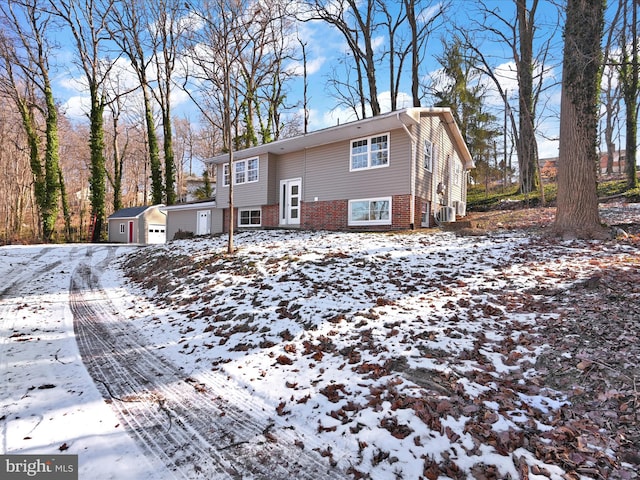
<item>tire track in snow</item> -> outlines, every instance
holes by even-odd
[[[344,474],[330,467],[327,461],[313,450],[313,436],[287,429],[271,416],[273,408],[251,395],[224,375],[212,372],[189,376],[148,347],[132,325],[117,312],[100,284],[100,273],[116,252],[114,248],[101,263],[92,265],[92,251],[88,250],[86,259],[78,264],[70,282],[70,306],[74,316],[74,327],[80,352],[87,368],[103,395],[109,400],[123,422],[128,426],[147,453],[160,459],[177,478],[211,478],[318,479],[344,478]],[[304,440],[305,450],[295,445],[297,440]]]
[[[25,339],[33,332],[29,331],[21,324],[18,312],[23,305],[28,305],[28,298],[39,291],[37,285],[46,275],[52,274],[53,270],[66,263],[59,257],[52,261],[46,257],[54,251],[52,246],[44,246],[29,254],[21,253],[17,256],[20,260],[13,261],[10,256],[4,256],[3,261],[9,261],[11,268],[5,272],[0,290],[0,353],[0,396],[3,400],[0,416],[0,453],[6,453],[8,449],[7,440],[8,414],[15,405],[5,401],[13,387],[11,380],[13,368],[8,368],[16,352],[22,348],[10,339],[14,335],[25,335]],[[72,248],[69,252],[70,257],[76,252],[78,248]],[[23,260],[28,257],[28,261]]]
[[[62,264],[62,260],[57,260],[50,263],[46,263],[34,270],[32,268],[33,265],[40,261],[41,258],[51,251],[51,247],[44,247],[32,256],[29,261],[30,265],[23,268],[12,268],[7,278],[3,280],[3,286],[0,292],[0,299],[12,295],[16,295],[23,290],[23,288],[33,283],[35,279],[50,272],[55,268]]]

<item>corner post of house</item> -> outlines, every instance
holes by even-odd
[[[399,112],[396,112],[396,117],[401,124],[403,128],[410,140],[411,144],[410,178],[410,187],[409,210],[409,219],[410,223],[409,226],[411,230],[415,229],[415,210],[416,188],[416,178],[417,146],[417,142],[415,137],[411,132],[405,123],[401,120]]]

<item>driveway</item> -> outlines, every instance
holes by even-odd
[[[102,274],[123,247],[74,245],[0,250],[6,282],[0,293],[0,313],[3,343],[0,367],[4,373],[2,395],[2,453],[73,453],[79,455],[80,471],[92,472],[92,478],[242,478],[297,479],[344,478],[344,474],[330,467],[328,461],[315,451],[311,432],[287,430],[270,412],[274,411],[223,374],[211,371],[187,372],[162,356],[162,345],[148,345],[126,312],[119,312],[102,283]],[[80,358],[74,350],[73,338],[64,340],[71,321]],[[71,435],[71,422],[84,425],[84,434]],[[47,415],[56,427],[44,430]],[[129,450],[131,454],[115,455],[111,448],[120,452]],[[108,457],[115,457],[116,464],[103,462]],[[96,415],[95,402],[100,404]]]

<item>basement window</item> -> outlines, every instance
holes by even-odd
[[[248,227],[261,227],[261,209],[239,209],[239,226]]]

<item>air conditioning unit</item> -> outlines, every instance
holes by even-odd
[[[466,216],[466,203],[461,201],[455,201],[453,202],[454,206],[456,215],[462,217]]]
[[[456,218],[456,210],[452,207],[446,206],[442,206],[437,213],[437,220],[442,223],[446,223],[455,222]]]

